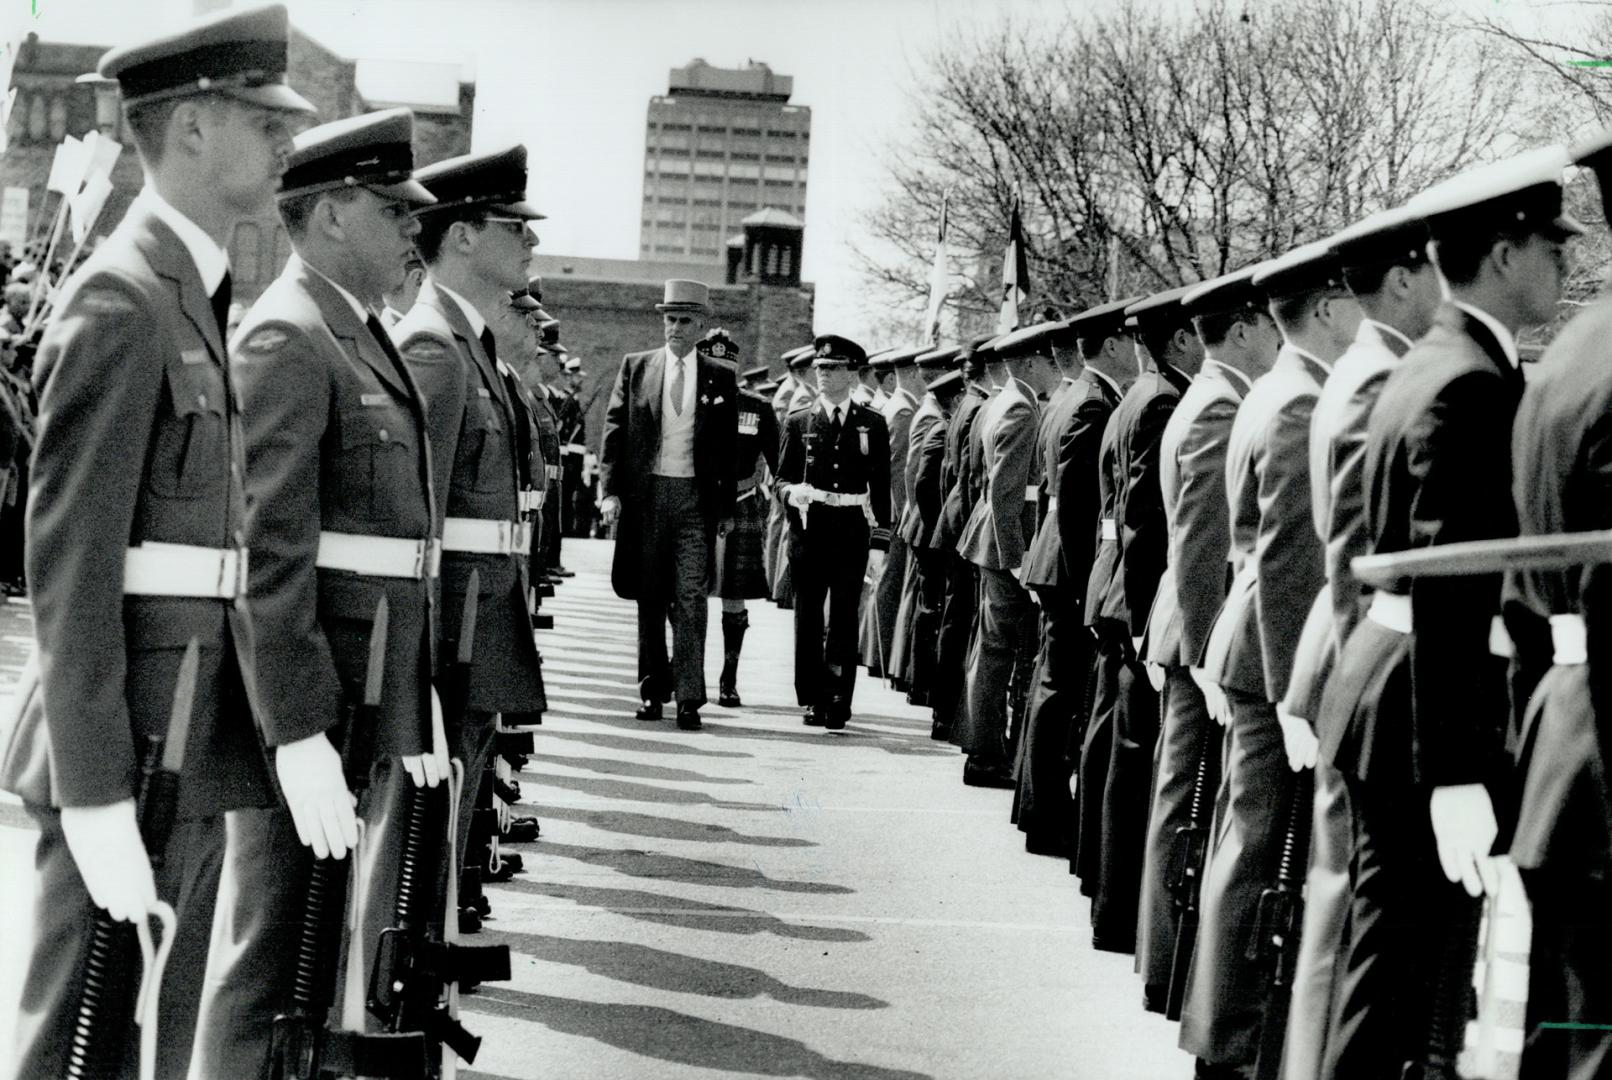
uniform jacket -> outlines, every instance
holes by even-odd
[[[898,388],[894,394],[890,394],[879,411],[886,424],[890,449],[889,464],[890,475],[889,482],[893,522],[899,522],[904,515],[907,499],[907,455],[909,447],[910,429],[918,402],[907,390]]]
[[[775,391],[771,402],[773,410],[781,416],[787,413],[791,400],[796,389],[799,384],[793,374],[786,372]]]
[[[1409,350],[1384,385],[1368,424],[1363,478],[1368,529],[1376,552],[1392,552],[1451,542],[1508,537],[1517,533],[1517,512],[1512,500],[1511,431],[1524,380],[1488,327],[1449,302],[1437,312],[1433,328]],[[1424,577],[1401,583],[1392,591],[1410,594],[1412,636],[1405,657],[1410,690],[1406,701],[1392,689],[1404,683],[1386,673],[1334,745],[1322,744],[1341,770],[1361,779],[1422,788],[1495,780],[1508,772],[1503,746],[1509,717],[1505,676],[1489,655],[1491,618],[1499,610],[1500,576],[1451,578]]]
[[[1282,701],[1291,676],[1297,645],[1307,613],[1324,580],[1323,547],[1315,529],[1311,501],[1309,434],[1315,403],[1329,372],[1325,365],[1291,344],[1284,344],[1271,370],[1255,381],[1237,412],[1227,448],[1225,481],[1230,520],[1231,554],[1236,573],[1204,658],[1204,670],[1219,684],[1267,702]]]
[[[1235,416],[1252,383],[1246,375],[1209,357],[1168,421],[1161,442],[1159,479],[1168,535],[1169,571],[1161,582],[1148,629],[1145,659],[1161,665],[1196,666],[1200,661],[1231,578],[1228,556],[1230,541],[1226,480],[1227,448]]]
[[[1188,376],[1161,362],[1157,371],[1142,373],[1114,413],[1120,425],[1115,445],[1115,515],[1119,533],[1119,556],[1103,614],[1126,623],[1131,637],[1142,636],[1167,556],[1167,537],[1159,484],[1159,447],[1163,431],[1181,396],[1191,383]]]
[[[246,602],[123,595],[125,548],[152,541],[234,549],[245,545],[244,446],[218,323],[193,260],[179,237],[151,211],[139,203],[68,282],[37,353],[34,380],[40,404],[26,523],[27,560],[41,688],[5,745],[0,784],[36,805],[86,806],[107,804],[133,796],[148,739],[166,736],[179,660],[192,638],[200,644],[201,662],[179,799],[181,817],[196,817],[271,801],[267,767],[250,715],[223,696],[238,670],[250,682],[251,628]]]
[[[953,553],[972,506],[966,500],[962,480],[968,443],[977,413],[991,392],[981,383],[970,382],[956,404],[948,422],[941,481],[944,501],[940,517],[930,538],[930,547]]]
[[[738,393],[737,424],[737,469],[741,482],[747,477],[759,484],[763,474],[763,465],[774,474],[777,469],[780,439],[779,424],[768,400],[748,390],[740,389]]]
[[[1312,421],[1310,447],[1312,506],[1316,529],[1324,544],[1327,586],[1318,595],[1307,622],[1284,705],[1288,712],[1314,720],[1319,715],[1321,694],[1343,642],[1365,613],[1370,594],[1352,573],[1351,559],[1370,552],[1361,475],[1364,460],[1367,424],[1385,381],[1411,343],[1401,333],[1367,318],[1362,320],[1355,340],[1337,362],[1318,399]]]
[[[293,255],[281,275],[255,303],[235,337],[231,369],[245,426],[252,610],[256,629],[256,681],[266,742],[276,746],[333,728],[342,718],[340,703],[360,697],[366,670],[369,630],[380,595],[387,595],[389,622],[382,704],[385,721],[375,737],[378,752],[420,754],[429,726],[429,680],[434,672],[432,582],[315,568],[321,531],[430,541],[436,534],[430,458],[423,399],[388,337],[384,344],[328,281]]]
[[[849,402],[838,440],[830,441],[831,423],[820,405],[794,412],[786,420],[779,459],[778,477],[781,484],[806,483],[824,491],[855,493],[866,492],[873,521],[869,545],[880,550],[887,548],[891,521],[888,436],[882,416],[870,408]],[[812,506],[807,521],[853,519],[865,523],[867,518],[859,508]],[[799,510],[789,505],[788,518],[792,529],[803,529]]]
[[[510,386],[494,357],[489,356],[460,306],[428,277],[413,307],[393,330],[393,337],[426,401],[439,528],[444,518],[473,518],[516,522],[521,518],[518,495],[521,485],[519,403],[510,400]],[[527,609],[527,558],[518,556],[444,552],[441,561],[441,619],[444,656],[456,656],[470,571],[478,573],[478,604],[467,707],[471,710],[522,714],[543,708],[542,683]]]
[[[795,387],[788,400],[786,414],[805,408],[817,400],[818,392],[814,386],[805,382],[800,382]]]
[[[1071,596],[1065,602],[1079,603],[1082,597],[1073,593],[1087,584],[1097,532],[1100,501],[1097,472],[1100,443],[1107,420],[1118,400],[1105,379],[1085,369],[1056,398],[1043,420],[1042,477],[1045,510],[1022,567],[1022,581],[1029,588],[1070,590]]]
[[[618,595],[628,599],[636,597],[640,571],[639,537],[643,528],[636,518],[645,501],[660,442],[662,399],[668,361],[666,347],[627,355],[620,367],[605,415],[600,461],[601,495],[619,497],[622,511],[613,560],[612,583]],[[735,365],[696,353],[695,419],[693,459],[699,507],[712,538],[719,521],[732,515],[736,489],[737,457],[737,371]]]
[[[934,395],[927,392],[910,419],[908,430],[903,479],[906,495],[903,511],[896,519],[897,534],[910,546],[925,546],[939,513],[939,469],[944,449],[945,414]],[[920,505],[919,487],[922,482],[930,486],[924,497],[930,499],[929,505]],[[941,432],[934,448],[928,446],[930,433],[937,429]],[[934,454],[934,460],[926,464],[925,453]]]
[[[984,569],[1018,570],[1034,530],[1036,503],[1025,497],[1034,475],[1040,412],[1033,389],[1016,377],[1011,377],[982,409],[975,421],[982,447],[981,492],[965,525],[958,544],[958,554]]]

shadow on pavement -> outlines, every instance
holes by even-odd
[[[846,927],[813,925],[789,922],[769,913],[723,904],[716,904],[631,889],[516,879],[496,887],[505,888],[518,884],[519,891],[569,901],[578,905],[660,925],[746,936],[765,933],[794,940],[835,943],[864,943],[872,940],[868,934]]]
[[[705,716],[704,730],[720,738],[730,738],[793,742],[804,744],[819,744],[826,739],[838,739],[854,746],[881,750],[892,755],[913,756],[956,756],[957,750],[929,739],[927,733],[912,736],[859,729],[854,714],[847,728],[837,731],[809,728],[799,722],[800,711],[795,709],[791,730],[730,726]]]
[[[856,890],[846,886],[820,882],[771,878],[757,866],[747,867],[641,850],[605,848],[559,843],[543,840],[540,851],[544,856],[568,858],[590,865],[607,867],[628,876],[661,880],[679,881],[730,888],[763,889],[779,892],[831,895],[854,894]],[[509,884],[519,888],[523,883],[514,878]]]
[[[658,1006],[584,1001],[499,988],[482,992],[462,1002],[462,1011],[537,1021],[554,1031],[591,1039],[652,1059],[755,1076],[806,1077],[812,1080],[931,1080],[928,1074],[832,1059],[821,1055],[798,1040],[735,1025],[703,1019]]]
[[[606,831],[629,835],[668,840],[719,843],[733,843],[764,847],[816,847],[816,842],[794,837],[775,837],[747,835],[726,826],[685,821],[679,819],[614,810],[540,805],[534,808],[540,818],[575,822]]]
[[[571,740],[617,750],[664,754],[682,754],[707,756],[721,758],[754,758],[753,754],[737,751],[726,751],[710,748],[709,743],[693,743],[682,740],[638,738],[606,732],[586,731],[554,731],[546,730],[541,734],[544,740],[554,739]]]
[[[610,759],[571,757],[546,754],[540,751],[535,759],[546,765],[556,765],[607,774],[641,779],[714,784],[754,784],[752,780],[734,777],[716,777],[689,770]]]
[[[727,809],[782,812],[785,808],[779,805],[719,799],[703,792],[664,788],[651,785],[589,776],[583,777],[543,773],[528,770],[522,773],[523,780],[530,780],[534,785],[572,790],[616,799],[683,805],[709,805]]]
[[[759,969],[686,955],[633,943],[579,939],[535,934],[491,931],[483,934],[490,944],[508,944],[512,951],[540,960],[579,967],[595,975],[656,990],[694,994],[723,999],[746,999],[767,996],[782,1004],[856,1010],[887,1008],[890,1003],[862,993],[791,986]]]

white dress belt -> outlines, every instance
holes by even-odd
[[[1379,625],[1398,633],[1409,635],[1412,629],[1411,601],[1408,595],[1378,591],[1373,594],[1367,617]],[[1489,637],[1489,651],[1493,656],[1509,658],[1515,654],[1513,644],[1499,615],[1491,619]]]
[[[546,491],[534,489],[524,489],[519,494],[519,508],[522,513],[539,510],[544,506]]]
[[[1026,501],[1039,502],[1040,498],[1040,485],[1026,485],[1024,497]]]
[[[503,555],[526,555],[530,552],[531,528],[528,523],[491,519],[449,517],[444,519],[441,547],[444,552],[452,552]]]
[[[246,548],[229,548],[221,549],[182,544],[149,541],[126,549],[123,592],[127,595],[158,596],[233,600],[246,595],[249,554]]]
[[[1105,541],[1116,541],[1119,539],[1116,519],[1106,517],[1101,520],[1101,539]]]
[[[1582,665],[1587,663],[1587,638],[1585,621],[1581,614],[1558,614],[1549,617],[1553,647],[1553,662],[1558,665]]]
[[[588,451],[584,444],[571,443],[565,444],[562,448],[562,453],[573,455],[584,454]]]
[[[1055,512],[1058,504],[1058,499],[1056,495],[1049,495],[1047,502],[1048,513]]]
[[[320,568],[347,571],[370,576],[419,580],[439,575],[441,545],[439,541],[321,531],[315,563]]]

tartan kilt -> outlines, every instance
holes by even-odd
[[[767,598],[771,591],[765,566],[764,549],[767,536],[768,503],[757,489],[752,489],[753,493],[735,504],[733,526],[723,543],[723,562],[717,578],[718,586],[711,593],[725,599],[754,599]]]

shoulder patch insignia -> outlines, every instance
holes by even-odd
[[[265,327],[254,332],[245,338],[240,347],[245,352],[260,354],[268,354],[277,351],[289,340],[289,335],[284,331],[270,327]]]
[[[96,288],[81,290],[76,298],[74,306],[85,312],[93,314],[115,314],[137,311],[137,306],[127,294],[114,289]]]
[[[404,353],[408,358],[421,361],[438,361],[443,359],[447,356],[449,351],[446,345],[433,337],[421,335],[405,343],[400,351]]]

